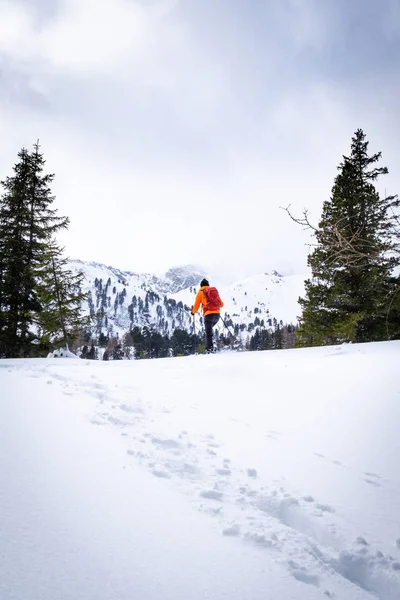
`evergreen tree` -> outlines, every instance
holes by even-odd
[[[0,356],[10,357],[29,356],[35,347],[32,343],[38,340],[38,315],[45,309],[42,292],[45,280],[50,278],[49,271],[54,269],[49,258],[49,250],[51,246],[53,254],[57,249],[53,241],[57,232],[68,227],[69,219],[57,216],[57,211],[51,206],[54,200],[49,187],[55,175],[43,174],[45,162],[39,150],[39,145],[35,144],[32,153],[23,148],[18,154],[18,161],[14,167],[14,174],[0,183],[4,190],[0,200]],[[52,285],[54,290],[62,288],[64,281],[60,271],[61,278],[57,286]],[[64,300],[70,297],[65,293]],[[69,284],[65,282],[67,289]]]
[[[175,329],[171,338],[171,346],[174,356],[188,355],[194,353],[196,347],[195,344],[196,340],[185,330]]]
[[[132,336],[130,332],[127,332],[123,337],[122,344],[123,350],[126,357],[126,358],[130,359],[132,354],[132,350],[134,346],[133,340]]]
[[[81,292],[81,284],[84,276],[80,273],[75,274],[67,267],[68,259],[62,256],[62,250],[52,241],[49,245],[43,258],[44,263],[38,278],[37,289],[41,307],[40,311],[33,316],[38,329],[40,342],[39,347],[48,351],[52,345],[68,345],[78,333],[80,328],[88,324],[88,319],[81,316],[81,304],[86,295]]]
[[[132,339],[135,352],[135,359],[145,358],[145,349],[146,345],[145,343],[145,339],[139,327],[135,326],[130,332]]]
[[[87,354],[86,358],[90,360],[95,360],[96,358],[96,350],[93,344],[92,344],[90,349],[87,353]]]
[[[113,360],[122,360],[123,358],[123,350],[120,344],[117,344],[114,348],[112,352]]]
[[[368,143],[362,130],[357,130],[352,140],[350,157],[344,156],[334,183],[331,199],[324,203],[322,217],[318,228],[314,229],[317,245],[307,261],[312,270],[312,279],[306,281],[306,297],[299,300],[303,310],[296,342],[297,346],[312,346],[350,342],[361,342],[400,337],[400,307],[389,301],[398,292],[399,278],[393,275],[393,270],[399,263],[399,256],[395,254],[396,215],[394,211],[400,205],[396,196],[381,197],[373,184],[379,176],[388,172],[387,168],[375,166],[381,157],[381,153],[368,155]],[[306,212],[305,219],[296,221],[309,224]]]
[[[99,337],[98,341],[98,345],[101,347],[106,347],[108,343],[109,340],[107,336],[102,332],[101,331]]]

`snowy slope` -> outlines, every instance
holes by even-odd
[[[94,313],[103,312],[108,318],[102,320],[102,330],[121,337],[134,326],[155,325],[158,330],[163,333],[172,333],[176,327],[190,330],[192,323],[190,315],[182,309],[176,309],[168,316],[164,310],[164,296],[173,299],[174,294],[181,284],[191,283],[201,277],[200,273],[194,276],[182,270],[178,274],[177,270],[170,270],[171,278],[162,279],[150,274],[141,274],[124,271],[97,263],[71,260],[70,265],[75,272],[80,272],[84,274],[83,291],[90,296]],[[135,320],[131,320],[128,307],[132,302],[133,297],[145,302],[146,296],[149,292],[157,296],[154,302],[150,304],[145,314],[139,312],[138,307],[133,310]],[[95,286],[95,281],[100,281],[107,300],[106,307],[101,304],[101,289]],[[83,304],[84,312],[90,313],[90,301]],[[158,313],[160,309],[164,311],[162,324]],[[125,293],[125,298],[120,302]]]
[[[172,269],[163,277],[122,271],[101,264],[79,261],[69,261],[73,270],[82,272],[85,278],[84,291],[90,295],[90,301],[83,306],[88,313],[92,302],[92,312],[100,311],[107,315],[107,321],[103,320],[102,329],[121,336],[132,327],[152,324],[162,333],[171,334],[175,328],[182,328],[191,331],[192,319],[185,309],[171,305],[166,310],[164,298],[191,308],[204,273],[200,269],[190,266]],[[258,317],[265,327],[272,326],[274,318],[278,322],[295,324],[300,313],[298,297],[303,294],[306,274],[283,276],[274,272],[248,278],[227,286],[220,285],[218,281],[210,281],[211,285],[216,285],[225,304],[223,314],[226,319],[231,319],[234,324],[249,326]],[[144,302],[148,293],[155,294],[145,315],[133,307],[133,320],[129,313],[133,297],[139,298]],[[96,287],[94,282],[102,280],[102,288]],[[102,305],[101,297],[103,292],[106,300]],[[220,329],[224,329],[221,322]]]
[[[303,293],[306,274],[301,274],[284,276],[275,272],[250,277],[225,287],[219,287],[220,293],[225,305],[223,310],[229,314],[234,323],[249,323],[254,321],[255,315],[264,320],[275,319],[279,322],[295,324],[301,311],[297,300]],[[195,293],[188,290],[184,290],[173,296],[189,305],[193,304]]]
[[[274,352],[236,353],[148,361],[18,360],[0,361],[0,567],[0,599],[5,600],[126,600],[131,599],[296,600],[329,598],[398,600],[400,596],[400,451],[398,427],[400,420],[400,384],[396,376],[400,342]]]

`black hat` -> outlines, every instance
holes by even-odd
[[[208,280],[204,278],[201,282],[200,285],[200,287],[207,286],[209,286],[209,284]]]

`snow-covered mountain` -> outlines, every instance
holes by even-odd
[[[206,274],[201,268],[190,266],[172,268],[162,277],[147,273],[143,274],[127,271],[93,262],[70,260],[71,269],[84,273],[84,290],[87,294],[87,300],[84,308],[91,314],[103,314],[98,319],[98,327],[105,333],[122,335],[134,326],[153,325],[161,334],[170,334],[177,328],[192,330],[193,322],[189,309],[193,304],[201,280]],[[257,327],[265,328],[273,327],[274,323],[295,324],[300,313],[298,298],[303,293],[306,274],[283,276],[275,271],[247,278],[227,286],[220,285],[218,281],[210,281],[211,285],[216,285],[225,304],[222,312],[225,323],[241,333],[243,338]],[[220,331],[224,330],[224,323],[220,322]]]

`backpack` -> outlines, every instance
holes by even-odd
[[[203,312],[214,311],[219,311],[222,304],[218,291],[215,287],[209,287],[202,290],[207,302],[203,307]]]

